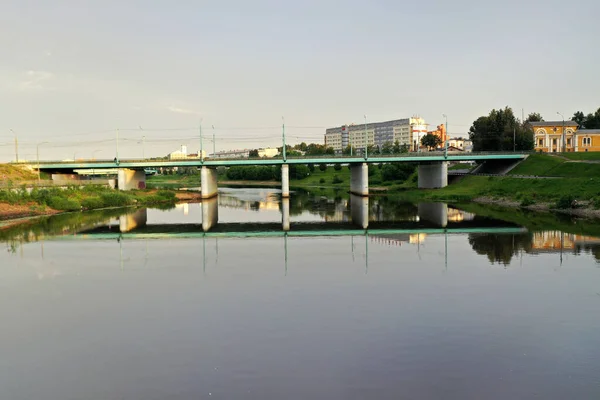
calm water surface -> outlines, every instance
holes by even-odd
[[[226,189],[220,194],[217,207],[218,221],[205,235],[202,230],[203,204],[187,204],[168,210],[142,210],[123,218],[121,210],[46,221],[32,228],[3,236],[6,251],[0,252],[0,400],[173,399],[600,399],[600,239],[553,231],[527,232],[513,224],[483,218],[451,208],[446,210],[447,232],[439,227],[439,214],[424,215],[428,208],[371,198],[367,207],[369,230],[361,229],[349,198],[298,195],[289,202],[291,229],[287,235],[281,230],[283,206],[277,192],[269,189]]]

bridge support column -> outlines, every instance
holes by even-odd
[[[369,196],[368,179],[368,167],[367,163],[359,163],[357,164],[351,164],[351,173],[350,192],[355,195],[360,196]]]
[[[281,167],[281,173],[282,193],[282,197],[284,198],[288,198],[290,197],[289,184],[289,165],[284,163]]]
[[[204,232],[206,232],[213,228],[218,222],[218,198],[214,197],[208,199],[204,199],[201,206],[202,212],[202,227]]]
[[[140,170],[124,169],[118,169],[118,176],[117,185],[118,189],[123,191],[137,189],[146,189],[146,176],[144,170]]]
[[[215,168],[205,167],[207,166],[202,166],[201,171],[201,198],[205,199],[211,198],[218,195],[217,176],[217,172]]]
[[[434,224],[439,227],[446,228],[448,221],[448,208],[447,204],[443,203],[418,203],[418,214],[419,218],[423,220]]]
[[[442,188],[447,186],[448,178],[448,162],[433,162],[431,163],[420,163],[418,169],[418,188],[427,189]]]

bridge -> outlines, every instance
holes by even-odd
[[[207,199],[218,195],[216,167],[272,165],[281,165],[282,197],[289,197],[289,166],[300,164],[346,164],[351,166],[351,174],[350,193],[361,196],[369,196],[368,165],[372,164],[405,162],[418,164],[418,187],[427,189],[447,187],[448,162],[505,160],[510,161],[521,160],[527,157],[529,153],[512,153],[492,152],[471,153],[442,151],[431,152],[407,153],[398,155],[344,156],[302,157],[253,158],[239,159],[213,159],[209,158],[164,160],[132,159],[116,160],[64,161],[41,161],[33,167],[53,174],[53,179],[63,179],[70,174],[71,178],[77,178],[73,175],[76,170],[92,170],[117,169],[118,182],[117,187],[121,190],[145,188],[145,169],[167,167],[195,167],[201,169],[200,185],[202,197]]]

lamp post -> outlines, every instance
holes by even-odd
[[[145,161],[145,140],[146,138],[144,134],[142,137],[142,152],[143,158]],[[143,131],[143,129],[140,124],[138,127],[139,127],[140,131]],[[138,143],[139,145],[139,142]]]
[[[198,154],[201,163],[203,163],[203,158],[202,153],[203,153],[202,134],[202,119],[200,119],[199,128],[199,139],[200,143],[199,156]]]
[[[445,154],[447,157],[448,145],[448,119],[446,114],[442,114],[442,115],[445,119],[445,136],[444,140]]]
[[[13,133],[14,137],[15,145],[15,158],[17,163],[19,162],[18,147],[18,139],[17,134],[12,130],[14,129],[10,129],[10,132]]]
[[[38,166],[38,184],[40,183],[41,179],[40,168],[39,151],[39,147],[40,145],[50,143],[45,141],[45,142],[38,143],[36,146],[36,158]]]
[[[562,138],[563,152],[566,152],[566,141],[565,126],[565,122],[564,115],[559,112],[556,113],[562,117]]]
[[[118,163],[119,159],[119,130],[117,127],[116,132],[116,156],[115,158]]]
[[[212,125],[213,135],[213,158],[216,152],[216,148],[215,135],[215,129],[214,125]]]

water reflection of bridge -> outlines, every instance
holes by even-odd
[[[327,222],[310,223],[302,222],[296,222],[292,223],[290,215],[290,199],[281,199],[281,223],[255,223],[251,222],[237,223],[218,223],[218,211],[222,203],[216,198],[205,200],[201,203],[202,215],[201,221],[189,224],[167,225],[160,226],[147,224],[147,211],[143,209],[119,217],[119,233],[134,232],[138,234],[195,234],[199,232],[219,234],[242,234],[246,235],[250,232],[264,233],[269,231],[274,234],[284,232],[296,233],[320,231],[351,231],[356,228],[373,231],[392,231],[388,233],[424,233],[428,230],[441,231],[450,230],[459,232],[487,232],[490,228],[496,232],[501,228],[517,228],[514,224],[483,218],[479,218],[474,215],[450,208],[445,203],[425,203],[419,204],[414,215],[398,220],[386,220],[382,216],[378,216],[378,208],[369,205],[369,198],[364,197],[352,196],[348,203],[340,202],[350,207],[349,214],[346,207],[346,214],[350,218],[332,219]],[[95,233],[101,233],[103,229],[97,228]],[[111,227],[110,232],[115,232]]]

